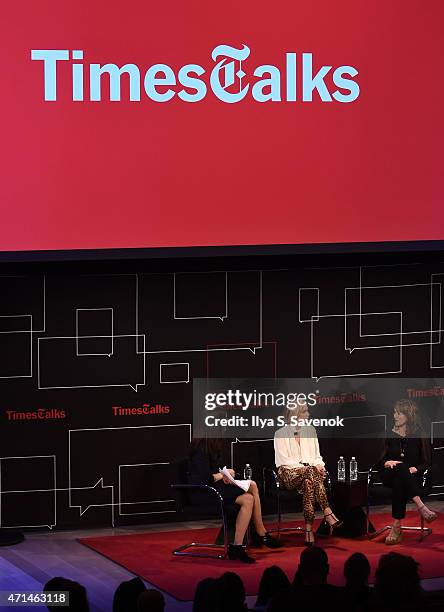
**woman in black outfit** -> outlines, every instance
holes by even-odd
[[[412,499],[421,515],[428,524],[437,518],[437,514],[428,508],[421,500],[419,482],[425,470],[431,463],[431,447],[430,442],[425,436],[421,426],[416,404],[412,400],[404,399],[397,402],[394,408],[394,419],[393,436],[386,439],[385,450],[378,466],[381,479],[384,485],[392,488],[393,493],[392,504],[392,516],[394,520],[390,533],[385,539],[385,543],[390,545],[399,543],[402,539],[401,520],[405,518],[407,500]]]
[[[250,520],[252,520],[256,531],[254,545],[264,545],[270,548],[280,548],[280,542],[266,531],[262,520],[261,505],[257,484],[252,480],[247,492],[235,485],[218,471],[227,464],[222,458],[222,439],[194,439],[190,447],[189,456],[189,484],[205,484],[213,486],[221,495],[226,505],[235,504],[240,507],[237,514],[234,543],[229,545],[228,555],[230,559],[236,559],[248,563],[252,563],[256,561],[246,553],[243,542]],[[231,476],[235,476],[234,470],[230,469]]]

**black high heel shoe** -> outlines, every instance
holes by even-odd
[[[252,547],[257,548],[264,546],[273,549],[280,548],[284,545],[278,539],[273,536],[267,531],[263,536],[260,536],[256,533],[253,534],[251,543]]]
[[[333,512],[327,513],[329,514],[324,515],[324,521],[325,523],[328,527],[330,532],[330,536],[332,535],[334,530],[342,526],[343,522],[342,520],[337,519]],[[336,519],[335,522],[331,523],[328,522],[327,519],[328,516],[332,516]]]
[[[313,529],[307,530],[306,528],[305,533],[306,534],[305,537],[304,546],[306,547],[310,547],[314,546],[314,534],[312,530]],[[307,539],[307,534],[313,534],[313,540],[309,539]]]
[[[244,563],[251,564],[255,563],[256,560],[248,555],[246,551],[246,547],[242,545],[229,544],[228,549],[228,558],[231,560],[237,560]]]

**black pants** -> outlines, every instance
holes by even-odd
[[[418,478],[416,474],[411,474],[408,467],[403,464],[399,464],[393,468],[384,468],[380,473],[383,484],[392,489],[392,517],[395,519],[401,519],[405,518],[406,508],[406,502],[416,496],[421,496],[421,491],[418,482]]]

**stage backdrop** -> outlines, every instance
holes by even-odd
[[[174,0],[164,3],[77,0],[70,4],[56,0],[28,1],[5,5],[0,20],[2,60],[0,171],[0,251],[219,245],[281,244],[444,239],[441,206],[444,194],[442,166],[443,121],[442,102],[444,95],[442,73],[444,5],[441,0],[337,0],[225,1],[222,6],[206,1]]]
[[[442,287],[444,267],[436,253],[427,260],[417,256],[349,256],[298,260],[286,258],[193,261],[121,262],[4,266],[0,280],[0,520],[1,527],[34,526],[56,528],[121,525],[176,519],[170,488],[173,461],[186,455],[192,431],[192,378],[228,378],[314,377],[336,379],[343,390],[358,375],[367,380],[376,376],[441,378],[444,366],[444,344],[442,338]],[[434,446],[433,495],[439,495],[444,485],[442,386],[430,382],[429,395],[412,395],[431,417],[425,424]],[[321,448],[330,470],[334,472],[339,454],[356,456],[361,469],[377,460],[379,447],[370,440],[321,440]],[[241,469],[248,461],[259,481],[263,462],[273,463],[271,442],[227,441],[226,460]],[[362,401],[338,407],[341,416],[357,417],[362,429],[374,427],[375,438],[391,427],[394,396],[378,397],[377,419],[370,418]],[[267,453],[257,451],[262,443]]]

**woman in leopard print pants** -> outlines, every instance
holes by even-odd
[[[305,521],[306,533],[305,544],[310,547],[314,542],[314,535],[312,529],[315,516],[315,506],[317,502],[323,511],[325,521],[330,527],[330,531],[342,524],[335,516],[330,508],[323,481],[326,475],[325,466],[320,453],[318,440],[315,427],[300,424],[309,418],[308,406],[304,403],[293,411],[287,410],[285,416],[287,425],[276,431],[274,439],[275,459],[279,478],[284,488],[290,490],[297,490],[303,497],[303,513]]]
[[[290,490],[296,489],[303,497],[303,515],[306,523],[313,524],[315,516],[315,503],[317,502],[323,511],[329,508],[329,504],[323,481],[323,477],[318,469],[313,466],[306,466],[299,468],[280,466],[278,469],[279,478],[285,489]]]

